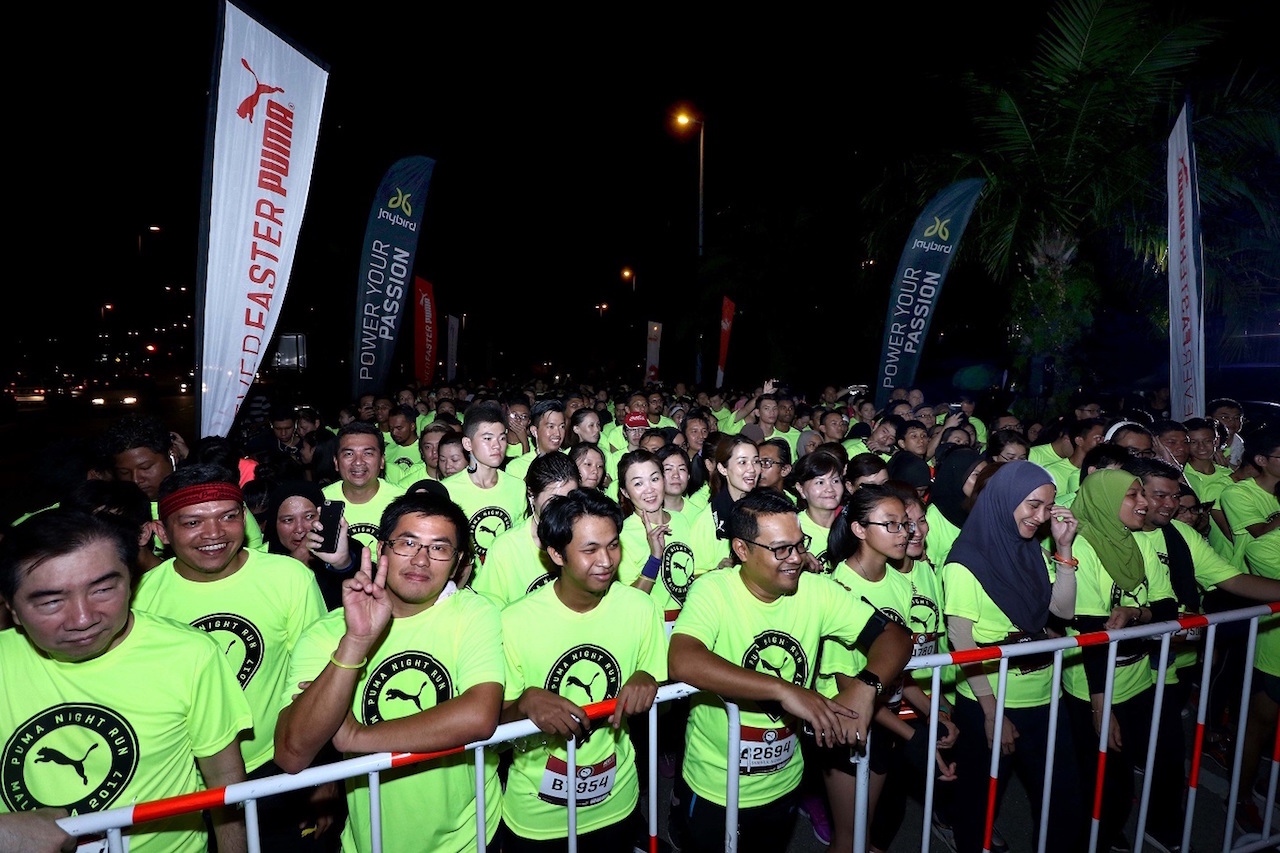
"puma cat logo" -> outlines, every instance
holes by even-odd
[[[427,682],[423,682],[415,694],[408,694],[396,688],[389,688],[386,695],[388,700],[395,699],[409,701],[413,703],[421,712],[423,709],[420,703],[420,698],[422,691],[425,687]]]
[[[588,697],[589,701],[595,702],[592,690],[592,686],[597,677],[601,674],[598,670],[589,682],[585,683],[573,675],[567,676],[566,681],[578,687],[584,691]]]
[[[48,747],[40,748],[34,763],[54,763],[72,767],[82,780],[84,785],[88,785],[88,780],[84,770],[84,762],[92,751],[97,748],[98,744],[94,743],[88,749],[82,758],[78,760],[71,758],[54,748]]]

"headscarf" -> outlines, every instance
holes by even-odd
[[[817,433],[817,431],[812,429],[806,429],[801,431],[797,439],[796,445],[797,451],[797,459],[804,456],[806,452],[805,447],[809,436]],[[821,440],[825,441],[825,436]]]
[[[937,463],[930,495],[931,504],[937,507],[944,517],[956,527],[962,528],[968,516],[968,511],[962,506],[966,499],[963,489],[964,484],[977,466],[984,461],[983,457],[978,451],[964,447],[958,447],[940,458]],[[1025,494],[1018,498],[1019,503]]]
[[[905,482],[914,488],[929,488],[932,483],[932,475],[928,464],[918,457],[905,450],[899,450],[890,459],[887,464],[887,471],[890,479]]]
[[[262,526],[263,539],[268,545],[269,553],[288,554],[290,550],[280,541],[277,528],[277,520],[280,508],[290,498],[300,496],[312,502],[319,509],[325,501],[321,488],[313,482],[304,480],[296,480],[282,482],[273,487],[270,493],[266,521]]]
[[[1078,522],[1078,535],[1086,539],[1097,554],[1107,572],[1122,589],[1131,592],[1138,587],[1145,575],[1144,561],[1138,545],[1132,534],[1119,520],[1120,507],[1127,492],[1139,479],[1132,474],[1121,470],[1102,469],[1095,471],[1084,478],[1072,506],[1072,511]]]
[[[1032,492],[1044,485],[1053,483],[1052,477],[1042,467],[1027,461],[1007,462],[987,481],[948,555],[947,561],[964,565],[1000,610],[1022,631],[1035,634],[1044,628],[1048,618],[1051,589],[1042,549],[1036,538],[1024,539],[1019,533],[1013,512]]]

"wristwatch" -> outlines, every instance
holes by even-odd
[[[872,687],[875,691],[875,694],[878,698],[882,693],[884,688],[881,679],[874,673],[868,669],[864,668],[852,677]]]

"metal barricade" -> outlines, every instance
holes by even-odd
[[[1248,620],[1249,630],[1241,702],[1222,850],[1242,853],[1276,847],[1280,834],[1272,835],[1271,808],[1266,809],[1262,837],[1233,847],[1233,821],[1242,762],[1259,617],[1280,613],[1280,602],[1209,615],[1189,616],[1173,621],[1062,638],[935,654],[912,659],[907,670],[933,670],[929,720],[930,753],[937,742],[942,667],[998,660],[995,729],[989,773],[989,791],[983,849],[990,851],[1009,660],[1026,655],[1053,653],[1053,667],[1050,709],[1050,733],[1060,724],[1060,698],[1064,651],[1109,643],[1104,709],[1098,748],[1099,779],[1107,758],[1107,742],[1118,641],[1159,637],[1161,654],[1137,825],[1139,845],[1147,824],[1150,790],[1171,634],[1183,629],[1207,627],[1202,685],[1208,685],[1217,625]],[[486,845],[484,778],[485,749],[540,732],[529,720],[500,725],[491,738],[451,750],[429,753],[384,753],[361,756],[288,774],[58,820],[63,829],[74,836],[106,836],[110,853],[125,853],[123,829],[147,822],[229,805],[244,804],[250,853],[259,853],[256,802],[265,797],[367,774],[369,782],[372,851],[380,853],[383,844],[378,790],[381,772],[471,750],[476,756],[477,848],[484,852]],[[684,682],[660,686],[654,707],[648,712],[648,827],[650,852],[656,853],[658,828],[657,805],[658,705],[700,692]],[[739,708],[727,700],[728,726],[725,851],[736,853],[738,848]],[[1182,837],[1183,850],[1189,847],[1204,739],[1209,690],[1200,691]],[[855,853],[866,853],[868,767],[865,757],[856,761]],[[931,771],[926,774],[921,852],[930,851],[935,778]],[[1040,815],[1047,816],[1055,761],[1075,758],[1055,756],[1050,737]],[[576,851],[577,791],[569,785],[567,817],[569,851]],[[1280,730],[1271,759],[1267,804],[1274,806],[1280,771]],[[1089,852],[1097,849],[1102,787],[1099,783],[1092,805]],[[615,709],[614,699],[585,707],[592,720],[608,717]],[[576,750],[569,740],[567,777],[575,777]],[[1041,819],[1036,849],[1046,850],[1047,820]]]

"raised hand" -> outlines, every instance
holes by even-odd
[[[386,579],[388,571],[388,556],[385,551],[380,555],[376,572],[372,571],[369,548],[362,548],[360,567],[355,576],[344,581],[342,595],[347,638],[355,642],[366,652],[382,634],[391,619],[391,604],[386,592]]]
[[[1077,534],[1078,522],[1069,508],[1063,506],[1055,505],[1050,508],[1050,528],[1051,536],[1060,553],[1072,544]]]

